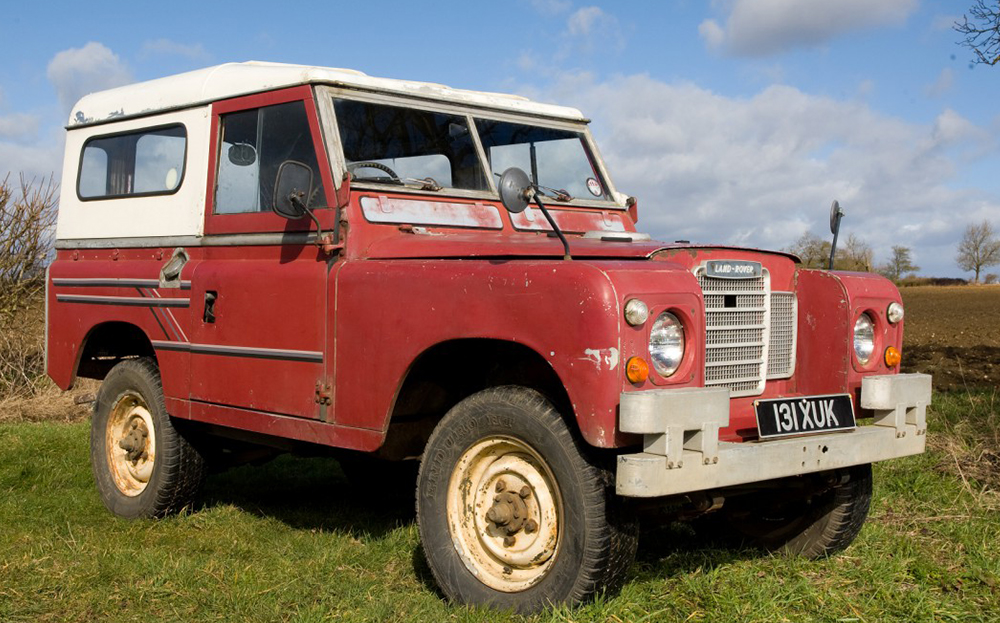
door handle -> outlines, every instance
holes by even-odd
[[[215,303],[218,297],[217,291],[206,291],[204,301],[203,322],[208,323],[215,323]]]

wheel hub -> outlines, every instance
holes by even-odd
[[[467,449],[456,465],[452,475],[448,506],[449,526],[460,555],[467,568],[486,585],[503,592],[517,592],[529,588],[544,578],[551,568],[559,544],[561,505],[558,489],[549,469],[539,455],[522,441],[496,436],[482,441]]]
[[[486,518],[490,525],[489,531],[493,533],[502,533],[511,538],[523,529],[528,521],[528,509],[524,500],[530,496],[530,488],[525,486],[517,493],[505,491],[506,485],[505,481],[499,479],[495,489],[500,492],[494,498],[494,503],[486,513]]]
[[[146,487],[152,475],[155,456],[155,432],[152,414],[141,395],[131,392],[126,392],[118,397],[109,414],[105,432],[105,444],[111,475],[117,488],[124,494],[131,497],[139,495]]]

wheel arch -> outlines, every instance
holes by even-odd
[[[156,362],[156,354],[151,341],[143,329],[132,323],[120,321],[108,321],[93,326],[87,333],[82,343],[73,372],[73,378],[81,377],[103,380],[114,365],[125,359],[147,357]]]
[[[388,417],[386,439],[379,453],[387,458],[403,458],[420,454],[436,423],[455,405],[465,398],[483,389],[506,385],[518,385],[536,390],[548,399],[572,428],[576,426],[574,409],[563,380],[549,362],[535,350],[519,342],[492,338],[461,338],[441,342],[424,350],[411,363],[397,388]]]

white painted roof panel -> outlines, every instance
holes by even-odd
[[[82,98],[71,111],[68,127],[84,125],[171,109],[203,104],[240,95],[305,84],[331,84],[427,98],[450,102],[579,121],[585,119],[578,109],[534,102],[520,96],[456,89],[439,84],[374,77],[353,70],[253,61],[240,63],[230,63],[90,94]]]

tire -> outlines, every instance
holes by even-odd
[[[779,491],[760,496],[750,494],[723,507],[726,523],[753,545],[769,550],[815,559],[832,555],[847,548],[859,534],[868,515],[872,493],[872,471],[870,465],[861,465],[820,475],[826,478],[830,484],[813,493],[800,493],[792,495]]]
[[[116,515],[127,518],[160,517],[177,512],[192,503],[204,479],[205,463],[202,457],[175,429],[166,411],[159,372],[154,362],[146,358],[124,361],[114,366],[105,378],[97,395],[91,426],[90,451],[92,468],[99,494],[106,507]]]
[[[584,602],[601,591],[616,592],[635,556],[638,528],[634,515],[624,514],[609,471],[588,458],[583,445],[549,401],[536,391],[521,387],[511,386],[486,389],[460,402],[445,415],[429,439],[420,466],[417,490],[417,518],[424,551],[433,576],[446,596],[452,601],[531,613],[553,604]]]

